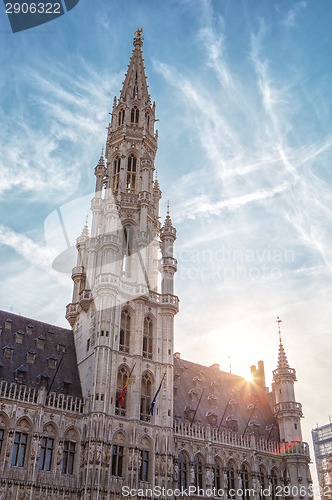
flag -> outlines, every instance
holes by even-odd
[[[134,368],[135,367],[135,363],[128,376],[120,393],[118,397],[118,403],[119,407],[122,407],[124,403],[128,385]]]
[[[161,381],[159,386],[155,394],[152,402],[150,406],[150,412],[149,410],[150,415],[153,415],[153,413],[157,397],[161,389],[163,381],[165,377],[166,373],[164,373],[164,374]]]

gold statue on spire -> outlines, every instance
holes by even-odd
[[[138,28],[136,32],[134,34],[136,39],[137,38],[141,39],[143,31],[143,29],[142,28]]]

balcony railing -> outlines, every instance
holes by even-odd
[[[253,435],[247,435],[243,436],[239,433],[224,429],[219,430],[211,426],[206,426],[196,423],[190,423],[190,421],[175,419],[174,424],[174,433],[175,437],[194,439],[226,445],[233,448],[243,448],[270,453],[276,455],[293,454],[297,454],[309,456],[309,447],[307,443],[303,442],[281,442],[271,441],[261,437],[257,437]]]

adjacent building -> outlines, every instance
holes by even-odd
[[[295,397],[296,372],[289,364],[281,339],[271,392],[265,385],[264,363],[252,367],[253,382],[249,383],[241,377],[222,371],[218,365],[204,366],[183,359],[174,350],[174,318],[179,309],[179,299],[174,292],[174,278],[178,265],[174,250],[177,234],[168,209],[164,222],[160,223],[159,204],[162,195],[154,167],[159,133],[155,132],[156,107],[149,94],[142,50],[142,31],[135,32],[132,53],[119,98],[115,98],[105,148],[95,168],[96,188],[91,204],[92,219],[91,228],[86,225],[77,240],[77,262],[72,271],[73,295],[65,314],[72,329],[65,329],[5,312],[0,315],[0,498],[7,499],[119,499],[127,496],[148,498],[155,497],[173,498],[179,495],[204,498],[245,499],[309,498],[311,485],[308,445],[302,441],[301,428],[302,407]]]
[[[332,423],[330,423],[312,430],[312,435],[318,479],[321,496],[326,499],[332,499]]]

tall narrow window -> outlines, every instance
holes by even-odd
[[[244,465],[243,463],[240,474],[242,485],[241,484],[242,492],[242,499],[245,500],[249,499],[249,492],[250,494],[249,487],[250,489],[249,480],[249,472],[248,467],[245,463]]]
[[[123,352],[129,352],[130,339],[131,319],[130,313],[126,310],[126,309],[122,311],[121,315],[120,336],[119,350]]]
[[[143,357],[150,359],[152,359],[153,334],[153,323],[150,317],[146,317],[144,320],[143,333]]]
[[[222,483],[222,469],[220,461],[217,459],[215,459],[214,464],[213,470],[214,476],[214,484],[213,482],[214,487],[217,492],[220,491],[223,486]]]
[[[260,500],[264,500],[265,496],[263,493],[264,489],[265,491],[267,487],[267,477],[266,470],[261,466],[260,465],[259,472],[259,496]]]
[[[123,255],[122,272],[126,277],[130,277],[132,269],[132,259],[131,257],[133,253],[134,228],[129,225],[128,226],[124,226],[123,231]]]
[[[142,377],[141,388],[141,396],[140,415],[140,419],[144,421],[149,421],[150,419],[150,411],[152,391],[152,383],[149,375],[147,373]]]
[[[140,481],[148,481],[149,479],[149,451],[145,450],[141,450],[140,453],[140,460],[139,477]]]
[[[73,474],[74,468],[75,457],[76,449],[76,443],[72,441],[66,440],[64,442],[63,456],[62,465],[62,473],[65,474]]]
[[[123,108],[119,111],[118,118],[118,124],[119,126],[123,125],[125,116],[125,110]]]
[[[4,430],[2,429],[0,429],[0,455],[1,457],[1,453],[4,440]]]
[[[131,123],[134,124],[138,124],[139,122],[139,110],[136,105],[131,110]]]
[[[41,440],[41,446],[39,462],[39,470],[51,471],[52,463],[54,448],[54,438],[44,437]]]
[[[123,402],[119,401],[119,397],[123,390],[128,377],[128,373],[126,368],[123,365],[118,371],[117,380],[116,401],[115,410],[115,414],[118,415],[125,416],[126,414],[126,408],[127,398],[126,391],[123,398]]]
[[[272,469],[271,474],[271,499],[273,500],[277,500],[278,497],[276,495],[276,489],[278,485],[278,477],[275,469]]]
[[[113,168],[113,192],[117,192],[119,188],[120,169],[121,165],[121,158],[118,156],[117,156],[114,161]]]
[[[136,188],[136,178],[137,160],[136,156],[134,154],[130,154],[127,160],[127,171],[126,186],[127,192],[134,193]]]
[[[2,429],[0,429],[0,458],[1,456],[1,452],[3,443],[5,439],[5,431]]]
[[[195,480],[196,494],[198,494],[199,490],[203,490],[203,464],[201,458],[197,455],[194,460],[194,476]]]
[[[124,450],[123,446],[115,444],[112,447],[112,461],[111,472],[112,476],[122,477],[123,469],[123,460]]]
[[[178,475],[178,488],[179,490],[188,488],[188,468],[189,463],[186,455],[182,452],[181,452],[178,457],[177,467],[178,467],[177,473]]]
[[[11,464],[12,466],[23,467],[24,465],[28,439],[28,434],[21,432],[15,432],[13,447],[12,451]]]
[[[235,468],[233,463],[229,461],[227,469],[227,494],[228,498],[234,499],[235,497]]]

